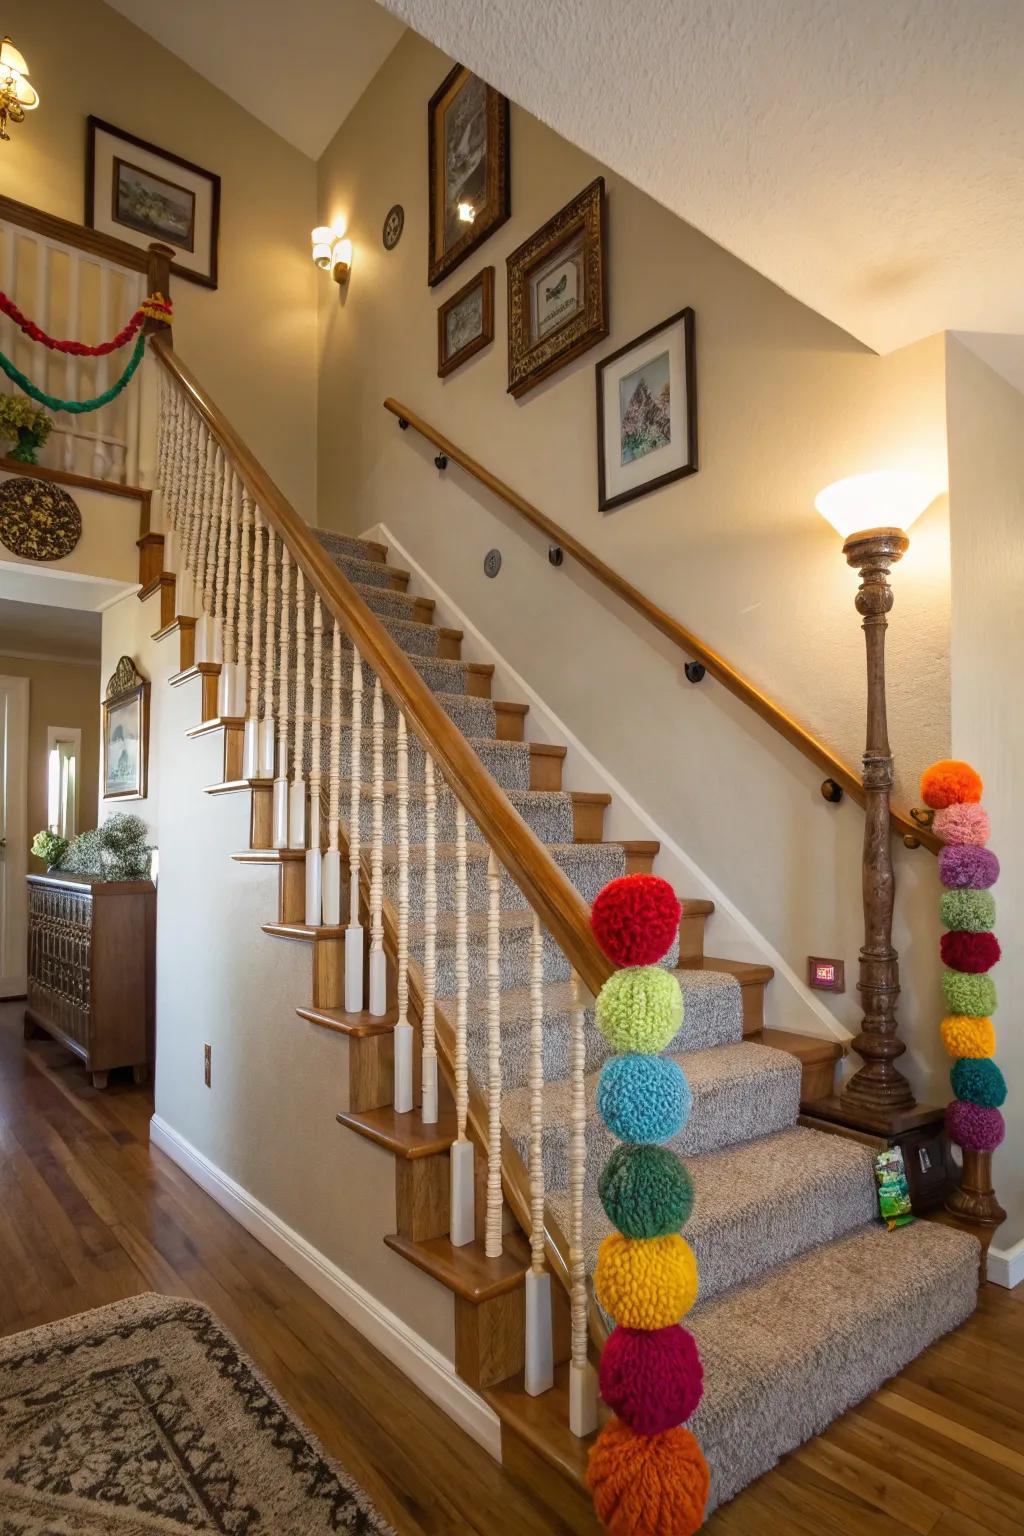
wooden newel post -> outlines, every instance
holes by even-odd
[[[888,741],[885,684],[885,632],[894,597],[888,579],[891,566],[903,556],[910,542],[899,529],[875,529],[848,539],[843,548],[849,564],[860,572],[861,582],[855,605],[862,617],[867,657],[867,729],[863,768],[866,809],[862,870],[865,938],[860,954],[859,990],[865,1010],[860,1032],[851,1044],[865,1063],[842,1089],[843,1105],[885,1123],[896,1113],[914,1107],[912,1088],[894,1062],[907,1049],[898,1036],[895,1008],[899,992],[898,955],[892,944],[894,888],[890,825],[890,794],[893,781],[893,760]]]
[[[149,258],[147,272],[147,290],[149,294],[162,294],[164,298],[170,299],[170,267],[176,253],[170,246],[154,241],[148,248]],[[162,331],[171,341],[171,327],[167,322],[154,318],[147,318],[144,325],[144,334],[150,334],[155,331]]]
[[[962,1220],[994,1229],[1006,1221],[1006,1214],[995,1194],[992,1181],[992,1153],[966,1149],[962,1151],[963,1166],[961,1184],[950,1192],[945,1202],[946,1210]]]

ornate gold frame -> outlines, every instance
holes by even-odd
[[[120,659],[106,687],[102,708],[101,773],[101,798],[105,800],[120,799],[145,799],[147,795],[148,774],[150,682],[139,673],[131,656],[124,655]],[[106,793],[108,773],[108,736],[110,711],[121,706],[136,698],[139,704],[139,732],[140,752],[138,789]]]

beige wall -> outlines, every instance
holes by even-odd
[[[180,278],[173,281],[176,347],[294,503],[308,517],[315,510],[315,369],[314,276],[307,243],[314,216],[315,176],[314,163],[99,0],[9,0],[2,21],[28,59],[42,102],[4,147],[2,192],[78,223],[84,218],[86,116],[93,114],[221,175],[220,288],[214,293]],[[288,111],[268,93],[268,111]]]
[[[0,653],[0,673],[29,678],[28,841],[46,824],[47,802],[47,732],[49,726],[78,727],[83,732],[78,803],[78,827],[80,831],[97,825],[100,732],[100,666],[57,660],[30,659]],[[30,858],[30,869],[40,871],[45,867],[41,861]]]
[[[954,338],[950,340],[948,358],[950,501],[953,566],[952,609],[952,707],[953,751],[976,767],[986,783],[983,800],[992,822],[991,846],[1003,862],[996,895],[1003,960],[993,973],[1001,1004],[996,1016],[997,1060],[1008,1081],[1007,1139],[994,1161],[995,1188],[1010,1217],[994,1241],[1003,1250],[1024,1238],[1024,1039],[1020,1025],[1020,999],[1024,991],[1024,803],[1021,796],[1024,732],[1020,679],[1024,671],[1024,397]]]

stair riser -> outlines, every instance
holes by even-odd
[[[502,742],[477,738],[469,741],[486,769],[506,791],[527,791],[535,787],[531,781],[531,757],[528,743]],[[349,781],[352,751],[352,730],[350,725],[344,725],[340,741],[340,764],[343,783],[341,802],[347,815],[351,791]],[[361,798],[365,801],[372,787],[373,771],[373,751],[370,729],[364,724],[361,742]],[[408,742],[409,781],[411,789],[422,786],[425,776],[425,752],[415,737],[409,736]],[[393,729],[385,735],[383,758],[383,775],[386,783],[397,781],[397,748]],[[326,782],[330,769],[331,739],[329,714],[321,713],[321,775]],[[308,774],[311,764],[311,734],[307,729],[304,771]],[[444,792],[439,771],[434,780],[440,786],[439,795]]]
[[[436,627],[408,620],[405,616],[378,614],[379,620],[389,634],[406,654],[430,657],[446,655],[447,639]],[[325,614],[322,631],[325,686],[332,673],[333,626],[329,616]],[[304,630],[307,664],[311,657],[314,635],[312,603],[307,594],[305,605],[305,625]],[[341,659],[343,675],[347,677],[351,673],[352,657],[352,642],[342,630]],[[289,631],[292,654],[295,654],[298,634],[297,615],[293,605]]]
[[[332,559],[343,558],[352,558],[381,564],[381,546],[371,544],[367,541],[326,529],[313,529],[314,536]]]
[[[427,600],[383,588],[370,587],[363,583],[359,583],[358,588],[360,597],[370,609],[379,615],[425,624],[432,623],[432,604]]]
[[[554,798],[509,791],[514,807],[542,842],[567,844],[574,841],[572,803],[568,796]],[[456,842],[456,802],[451,793],[444,791],[438,798],[436,813],[436,841],[441,844]],[[421,795],[410,796],[408,807],[408,836],[412,844],[424,843],[426,835],[426,807]],[[399,834],[397,794],[385,794],[383,809],[383,839],[386,844],[397,843]],[[368,843],[372,830],[373,807],[363,798],[360,808],[361,840]],[[467,842],[483,843],[483,837],[475,820],[466,816]]]
[[[621,851],[614,845],[601,845],[599,859],[588,857],[582,846],[552,849],[554,860],[587,902],[592,902],[606,883],[622,872],[624,861]],[[488,906],[489,895],[486,857],[478,855],[467,860],[467,911],[476,915],[484,913]],[[452,856],[437,859],[438,909],[440,913],[453,913],[455,904],[456,861]],[[411,910],[418,916],[422,914],[425,895],[425,869],[420,859],[410,860],[409,885]],[[501,911],[526,911],[528,904],[513,879],[502,871],[500,891]],[[396,865],[389,862],[385,867],[385,892],[393,902],[397,898],[398,875]],[[439,938],[439,947],[452,940],[449,933]],[[471,942],[482,942],[482,934],[471,937]]]

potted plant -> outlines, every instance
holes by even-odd
[[[59,869],[69,845],[68,839],[45,828],[35,834],[31,846],[32,854],[46,863],[48,869]]]
[[[8,455],[12,460],[35,465],[37,451],[44,445],[53,428],[53,421],[42,409],[24,395],[0,395],[0,438],[8,439],[14,444]]]

